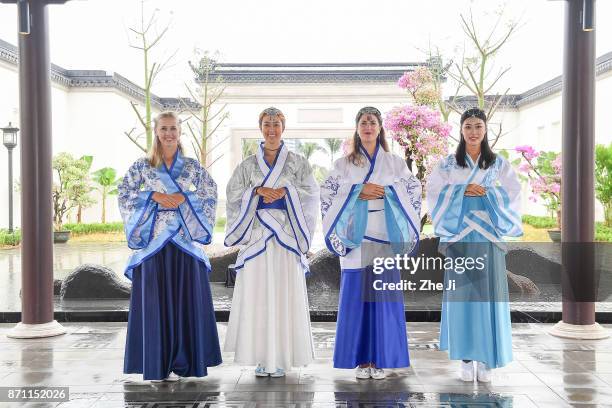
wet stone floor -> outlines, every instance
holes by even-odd
[[[224,407],[238,408],[277,407],[307,408],[350,407],[368,408],[401,407],[533,407],[612,406],[612,339],[593,341],[566,340],[550,336],[547,332],[552,325],[531,323],[513,324],[514,361],[506,367],[494,371],[492,383],[462,383],[458,378],[459,361],[449,361],[445,352],[439,351],[437,323],[414,323],[408,322],[411,368],[387,370],[388,376],[385,380],[356,380],[352,370],[332,369],[335,323],[312,323],[317,360],[307,367],[296,369],[283,378],[255,378],[252,367],[234,366],[231,353],[223,353],[224,362],[221,366],[210,368],[208,377],[200,379],[189,378],[170,383],[149,383],[137,375],[123,375],[122,370],[126,323],[65,323],[68,333],[59,337],[30,340],[14,340],[4,336],[13,324],[0,324],[0,386],[9,387],[36,386],[69,386],[70,401],[54,403],[16,403],[0,402],[0,406],[73,407],[207,408]],[[218,323],[221,344],[226,333],[226,324]]]

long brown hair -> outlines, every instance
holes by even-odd
[[[371,114],[376,117],[380,127],[380,131],[377,137],[377,143],[380,144],[384,151],[388,152],[389,150],[388,144],[386,140],[381,113],[376,107],[366,106],[359,110],[355,118],[356,128],[352,140],[351,151],[347,157],[350,162],[355,165],[360,166],[364,164],[364,157],[360,150],[361,142],[358,132],[359,122],[361,118],[364,114]]]
[[[180,138],[181,126],[181,121],[177,113],[173,111],[165,111],[158,114],[154,119],[154,140],[148,154],[147,158],[150,165],[155,168],[161,165],[163,159],[162,154],[162,149],[161,142],[158,137],[156,133],[158,125],[160,120],[166,118],[172,118],[176,120],[179,134]],[[181,143],[179,138],[178,147],[178,151],[182,154],[184,154],[184,150]]]

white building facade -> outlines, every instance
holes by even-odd
[[[212,156],[218,159],[209,169],[218,184],[220,201],[218,216],[224,216],[225,186],[234,168],[242,159],[242,139],[260,139],[257,116],[265,107],[274,106],[286,113],[287,121],[284,137],[291,146],[293,140],[336,138],[345,139],[353,135],[355,114],[363,105],[377,106],[383,113],[394,106],[408,102],[407,94],[396,85],[398,78],[405,72],[425,63],[391,63],[387,64],[222,64],[215,73],[223,77],[226,89],[218,105],[227,104],[226,110],[230,115],[214,136],[209,146],[219,143]],[[68,152],[75,156],[90,155],[94,157],[92,168],[112,167],[123,175],[131,163],[144,153],[127,138],[125,132],[141,127],[129,103],[143,104],[143,89],[118,74],[89,70],[77,71],[52,66],[53,153]],[[503,122],[503,136],[496,147],[509,148],[528,143],[539,149],[561,151],[561,77],[557,78],[521,94],[509,96],[492,122]],[[19,128],[17,48],[0,40],[0,127],[11,122]],[[609,112],[608,101],[612,99],[612,52],[599,58],[597,64],[596,142],[608,144],[612,141],[612,116]],[[0,229],[8,226],[7,171],[7,151],[3,148],[0,158],[0,197]],[[193,105],[191,101],[154,96],[153,109],[155,113],[168,109],[181,110],[185,103]],[[83,222],[101,222],[101,204],[83,210]],[[107,200],[107,221],[120,221],[115,196]],[[524,213],[544,215],[544,208],[525,199]],[[18,190],[14,196],[14,223],[18,228],[21,217]],[[15,182],[19,181],[20,151],[18,146],[13,152]],[[318,152],[312,162],[329,168],[330,156]],[[186,147],[191,145],[188,134],[183,134]],[[451,118],[457,135],[457,116]],[[600,205],[596,214],[600,220],[603,214]],[[99,200],[101,195],[94,191],[93,196]]]

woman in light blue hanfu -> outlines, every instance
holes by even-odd
[[[341,273],[341,283],[334,355],[334,368],[355,368],[356,377],[362,379],[383,379],[386,375],[383,368],[409,367],[409,359],[404,306],[402,291],[380,290],[382,283],[400,283],[401,277],[398,268],[390,268],[379,274],[374,272],[373,263],[376,258],[392,257],[396,254],[412,254],[417,248],[419,237],[421,194],[421,184],[410,172],[405,161],[400,157],[390,152],[386,141],[380,111],[373,107],[364,107],[357,113],[351,153],[335,162],[333,170],[321,186],[321,208],[323,219],[323,229],[327,249],[340,257]]]
[[[427,181],[427,199],[436,235],[440,237],[440,251],[453,261],[453,267],[445,270],[445,289],[450,281],[455,281],[455,290],[444,290],[440,331],[440,349],[448,350],[450,359],[462,360],[460,378],[465,381],[490,381],[491,370],[506,365],[512,361],[511,327],[503,236],[517,237],[522,235],[522,226],[520,213],[520,184],[509,162],[499,155],[493,153],[488,143],[486,114],[477,107],[464,112],[461,118],[461,140],[455,154],[447,157],[432,172]],[[477,362],[475,375],[473,362]],[[471,269],[466,263],[470,260]]]
[[[208,277],[211,265],[201,246],[211,243],[217,197],[216,184],[197,160],[184,157],[180,139],[180,120],[175,112],[163,112],[154,119],[155,140],[148,157],[137,160],[129,169],[118,189],[119,206],[124,221],[128,247],[134,250],[124,273],[132,282],[132,288],[124,364],[124,373],[142,373],[145,380],[160,380],[176,381],[179,377],[202,377],[207,375],[207,367],[219,365],[222,361]]]
[[[314,348],[312,338],[305,275],[309,272],[306,256],[311,244],[316,223],[319,200],[319,190],[307,159],[288,150],[281,139],[285,126],[285,115],[277,108],[267,108],[259,115],[259,126],[264,139],[254,155],[249,156],[236,168],[227,185],[227,224],[225,245],[241,247],[234,267],[237,273],[224,349],[235,353],[234,362],[246,365],[257,365],[254,375],[262,377],[281,377],[293,367],[305,366],[314,360]]]

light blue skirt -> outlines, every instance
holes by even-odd
[[[445,270],[445,289],[451,280],[455,282],[455,291],[444,291],[440,330],[440,350],[448,350],[450,360],[471,360],[483,362],[490,368],[502,367],[512,361],[512,336],[505,257],[505,252],[495,244],[484,239],[482,235],[472,230],[462,241],[448,246],[446,253],[447,258],[475,258],[482,257],[484,269],[458,272],[457,268]],[[479,200],[467,200],[469,207],[479,207]]]

